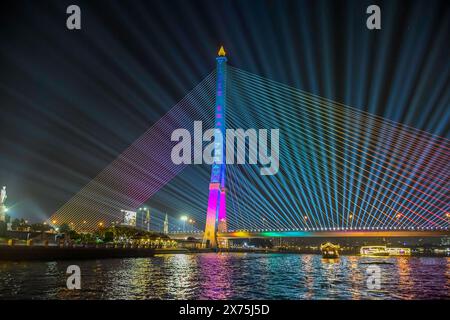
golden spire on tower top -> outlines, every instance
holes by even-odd
[[[221,46],[218,52],[218,56],[225,56],[226,54],[225,50],[224,50],[223,46]]]

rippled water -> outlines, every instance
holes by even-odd
[[[409,257],[387,258],[367,258],[351,256],[344,256],[335,261],[322,260],[321,255],[221,253],[196,254],[158,255],[152,258],[132,259],[119,259],[87,261],[41,262],[0,262],[0,298],[15,299],[19,298],[34,299],[120,299],[428,299],[441,298],[450,299],[450,258]],[[77,292],[66,289],[66,267],[72,264],[80,265],[82,289]],[[367,267],[375,262],[381,269],[381,290],[371,290],[367,288]]]

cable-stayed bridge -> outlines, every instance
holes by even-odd
[[[450,189],[450,141],[445,137],[438,136],[262,77],[228,65],[224,53],[218,55],[218,67],[181,100],[166,114],[52,216],[51,221],[65,222],[80,230],[94,230],[100,225],[109,225],[123,221],[121,210],[134,210],[145,203],[152,208],[152,229],[159,230],[167,211],[171,217],[173,231],[180,232],[179,215],[188,214],[195,223],[189,227],[195,231],[203,231],[206,224],[208,242],[214,241],[216,230],[221,238],[273,236],[364,236],[437,235],[448,234],[450,218],[449,205]],[[215,171],[214,166],[203,164],[173,164],[170,153],[177,142],[171,140],[172,131],[183,127],[195,136],[194,121],[202,121],[203,128],[237,129],[279,129],[279,171],[274,175],[260,175],[260,165],[248,164],[220,165]],[[258,148],[247,141],[246,145],[247,157]],[[210,219],[207,224],[207,211]]]

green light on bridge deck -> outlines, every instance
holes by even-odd
[[[286,231],[284,232],[262,232],[261,235],[265,237],[304,237],[309,235],[310,234],[309,232],[293,231]]]

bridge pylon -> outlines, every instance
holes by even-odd
[[[218,244],[216,235],[217,231],[222,232],[227,232],[226,201],[226,182],[225,145],[225,136],[226,128],[225,124],[226,90],[226,63],[227,61],[225,49],[221,46],[216,59],[216,90],[215,113],[215,127],[216,131],[214,139],[215,143],[214,154],[214,163],[212,164],[211,177],[209,187],[209,194],[205,230],[203,240],[203,247],[208,248],[217,248]],[[216,132],[220,131],[221,135]]]

